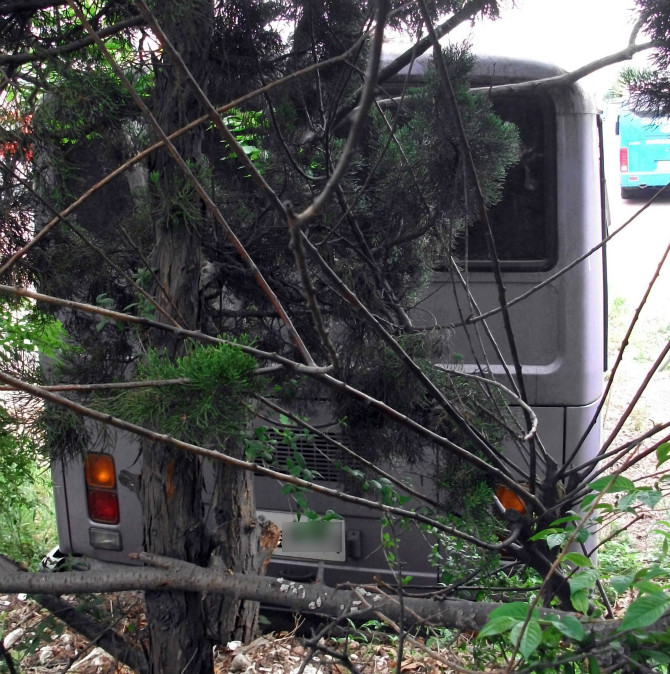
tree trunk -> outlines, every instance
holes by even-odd
[[[211,566],[224,573],[249,574],[261,574],[263,570],[259,550],[261,530],[256,521],[253,492],[254,476],[249,471],[234,470],[218,462],[215,467],[215,484],[212,519],[215,528],[214,537],[219,545],[214,551]],[[247,642],[255,636],[258,614],[258,603],[220,594],[208,596],[204,602],[208,623],[208,630],[213,640],[222,643],[235,639]]]
[[[155,243],[152,265],[157,269],[162,289],[157,289],[156,298],[166,311],[185,327],[195,329],[199,327],[199,301],[198,288],[201,260],[200,234],[204,212],[202,204],[166,152],[158,152],[150,169],[152,173]],[[143,458],[142,492],[146,549],[202,566],[207,562],[210,548],[202,524],[202,471],[198,460],[158,442],[144,447]],[[152,672],[163,674],[178,673],[211,673],[213,664],[211,646],[207,638],[201,597],[198,593],[146,592],[146,606],[151,642],[150,664]],[[213,22],[212,0],[192,0],[184,3],[157,3],[155,13],[157,20],[201,87],[206,90],[211,29]],[[155,116],[168,135],[202,113],[201,107],[181,71],[165,57],[158,69],[155,93],[152,105]],[[201,161],[202,130],[196,130],[181,137],[174,143],[182,157],[196,167]],[[181,343],[156,331],[152,336],[152,346],[173,359],[184,351]],[[167,320],[157,312],[157,320]]]

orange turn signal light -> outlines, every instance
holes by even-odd
[[[496,490],[496,495],[499,500],[505,509],[506,510],[512,509],[524,514],[526,513],[526,505],[512,490],[502,485],[499,485]]]
[[[86,458],[85,465],[85,475],[86,483],[88,487],[108,489],[114,489],[116,485],[116,479],[114,461],[111,455],[98,453],[89,453]]]

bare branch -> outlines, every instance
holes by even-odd
[[[297,225],[301,225],[317,215],[327,202],[332,192],[342,179],[353,157],[357,147],[360,134],[367,114],[374,101],[377,77],[381,56],[381,52],[384,36],[384,27],[389,7],[387,0],[378,0],[377,5],[376,23],[371,51],[366,74],[366,82],[352,127],[349,133],[337,165],[323,189],[308,207],[296,216]]]
[[[367,613],[362,605],[361,594],[374,609],[397,621],[400,616],[398,601],[393,596],[360,588],[353,589],[331,588],[320,583],[304,584],[276,578],[220,572],[200,567],[183,561],[142,553],[140,560],[160,567],[154,568],[131,566],[115,572],[64,572],[53,574],[16,572],[0,574],[0,592],[10,593],[21,592],[44,594],[123,591],[139,589],[150,590],[172,590],[207,593],[220,593],[237,599],[244,598],[286,607],[303,613],[338,617],[345,611],[362,617]],[[491,611],[503,604],[463,600],[404,597],[406,611],[404,618],[406,628],[416,624],[428,624],[474,630],[479,630],[486,622]],[[616,629],[616,621],[594,621],[593,628]],[[553,614],[564,616],[569,614],[562,611],[539,609],[542,615]]]
[[[631,45],[615,53],[589,63],[577,69],[557,76],[515,84],[508,84],[472,89],[473,92],[485,93],[494,91],[499,92],[521,93],[525,91],[531,91],[561,86],[574,83],[595,72],[605,67],[631,59],[637,53],[662,46],[660,41],[651,41],[640,45]]]

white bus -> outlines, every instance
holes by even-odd
[[[489,212],[509,302],[545,282],[545,286],[509,307],[528,401],[537,416],[539,437],[559,466],[564,463],[592,422],[601,396],[605,353],[605,254],[599,249],[561,276],[552,276],[599,244],[606,227],[600,118],[592,100],[576,84],[557,84],[551,88],[525,87],[497,90],[496,86],[555,77],[563,72],[554,66],[522,60],[479,57],[471,76],[472,87],[489,88],[496,113],[518,126],[523,150],[521,161],[509,171],[502,201]],[[134,487],[118,475],[139,472],[139,455],[136,441],[121,433],[111,456],[115,464],[108,484],[86,484],[85,459],[52,464],[60,554],[84,556],[110,562],[128,562],[128,554],[142,549],[142,512]],[[328,542],[316,550],[281,545],[275,552],[268,573],[288,579],[310,581],[320,567],[325,582],[364,581],[388,574],[387,562],[380,546],[380,513],[312,494],[309,506],[318,512],[335,511],[343,518],[333,525]],[[459,325],[462,317],[475,315],[474,300],[481,313],[498,308],[498,290],[477,225],[469,234],[467,275],[470,297],[447,267],[437,270],[414,315],[444,326]],[[511,368],[509,347],[499,312],[486,321],[501,352],[497,355],[480,322],[454,328],[452,350],[459,355],[457,367],[476,374],[481,365],[507,386],[504,362]],[[260,518],[272,519],[287,532],[293,519],[291,496],[282,495],[282,485],[266,477],[257,476],[256,505]],[[439,580],[428,558],[429,545],[417,531],[404,535],[399,552],[415,581],[429,586]],[[316,437],[299,448],[308,465],[328,484],[337,485],[342,479],[331,460],[334,447]],[[596,456],[601,441],[597,422],[580,448],[578,461]],[[420,83],[425,62],[414,63],[412,79]],[[510,447],[510,453],[523,475],[523,457]],[[420,466],[413,466],[416,487],[421,484]],[[104,451],[93,448],[93,464]],[[483,338],[468,339],[479,329]],[[444,367],[456,366],[445,358]]]

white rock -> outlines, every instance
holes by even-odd
[[[39,661],[41,665],[45,665],[53,659],[53,649],[49,646],[40,649],[39,654]]]
[[[10,650],[16,643],[22,639],[25,634],[25,630],[19,627],[13,630],[6,635],[3,640],[3,645],[6,650]]]
[[[242,672],[247,670],[252,665],[252,661],[243,653],[238,653],[233,659],[230,668],[231,672]]]

